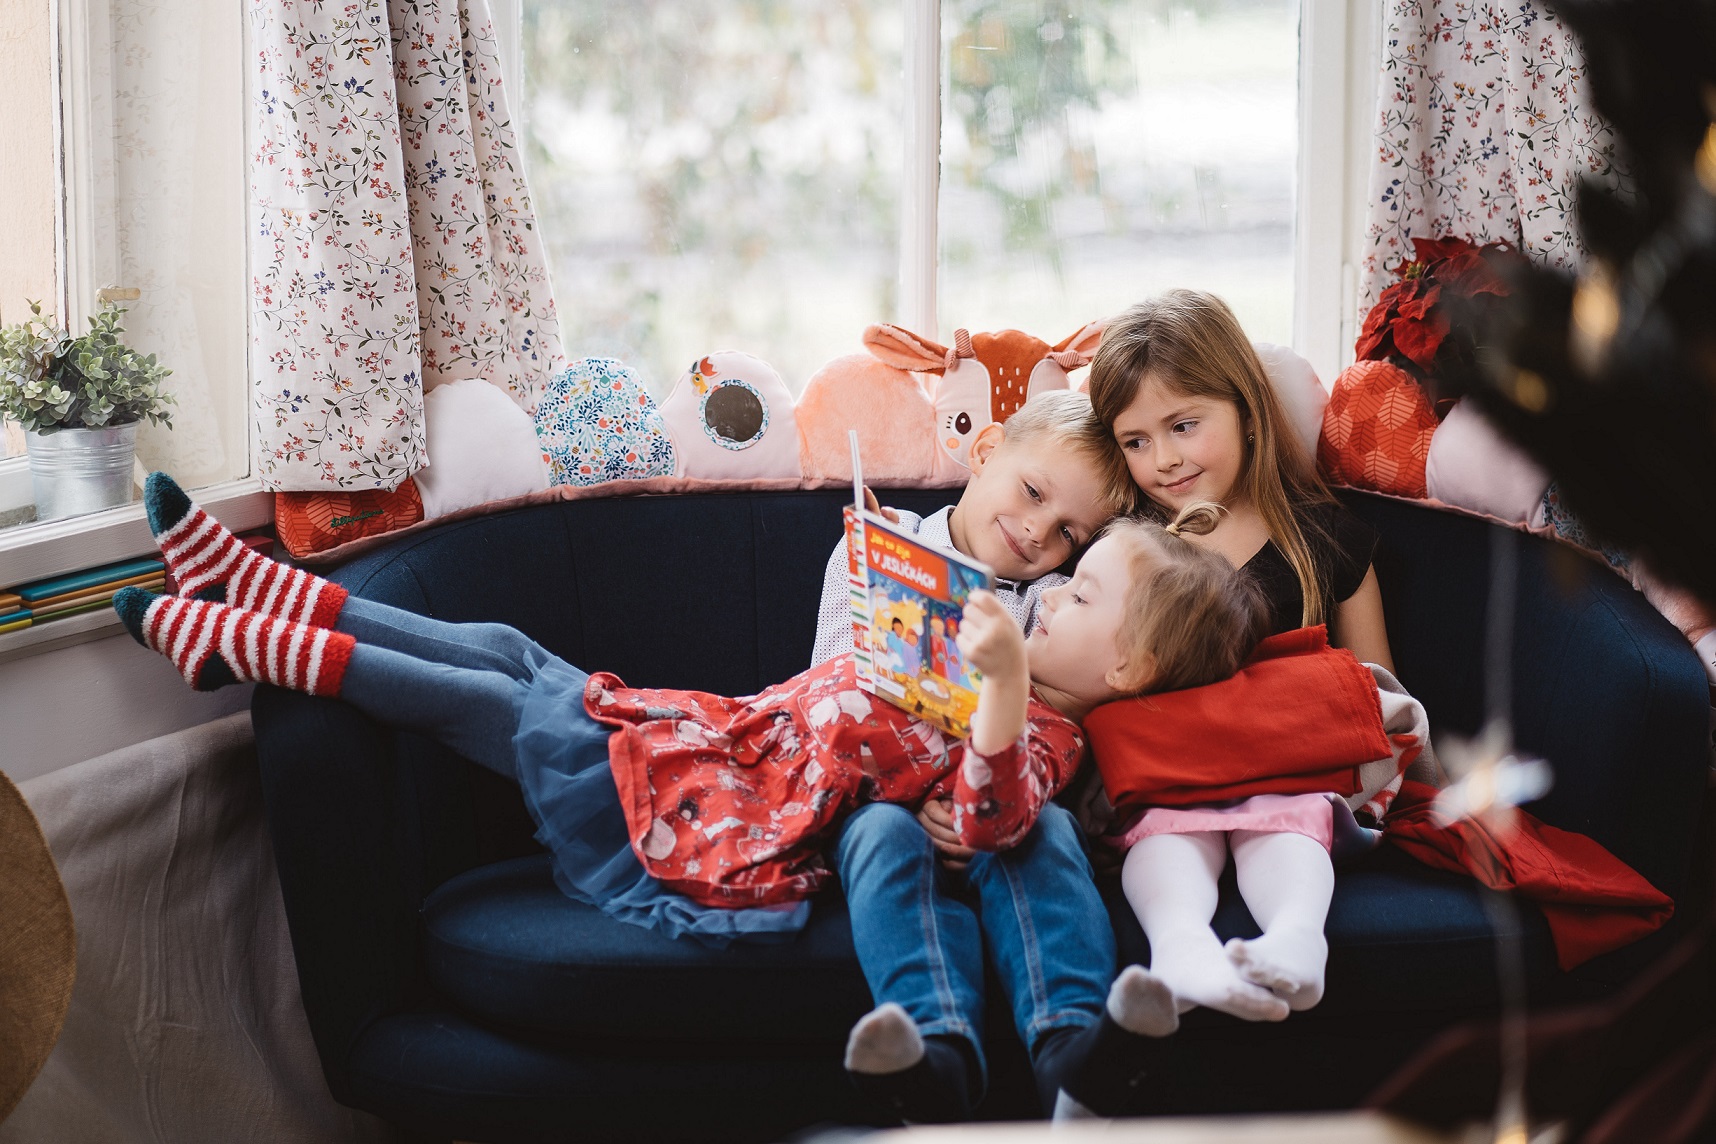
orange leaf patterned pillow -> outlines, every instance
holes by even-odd
[[[1387,361],[1361,361],[1345,369],[1336,381],[1325,410],[1317,460],[1324,477],[1332,483],[1419,499],[1427,497],[1426,466],[1431,438],[1439,423],[1416,379],[1399,367]]]
[[[421,521],[424,517],[422,499],[414,482],[409,478],[395,490],[277,492],[275,527],[280,541],[294,558],[302,558],[363,537],[389,533]]]

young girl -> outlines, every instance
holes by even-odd
[[[1217,502],[1227,511],[1215,531],[1198,539],[1252,575],[1268,598],[1274,632],[1327,623],[1333,644],[1351,649],[1360,660],[1392,669],[1377,581],[1371,565],[1375,532],[1334,501],[1292,428],[1261,363],[1230,309],[1215,295],[1179,289],[1131,308],[1107,326],[1090,370],[1089,391],[1096,414],[1114,434],[1152,514],[1165,520],[1194,499]]]
[[[914,809],[930,796],[950,796],[960,842],[985,851],[1008,848],[1027,834],[1045,803],[1072,777],[1084,752],[1079,720],[1097,704],[1150,689],[1192,686],[1229,676],[1254,646],[1262,625],[1256,593],[1226,562],[1156,525],[1122,521],[1086,552],[1072,581],[1047,595],[1030,641],[991,593],[973,595],[957,636],[966,662],[986,676],[969,741],[950,744],[932,727],[856,688],[850,652],[747,699],[627,687],[611,674],[586,675],[505,625],[445,623],[348,595],[340,586],[251,553],[162,474],[153,474],[144,494],[149,520],[182,596],[122,590],[113,605],[136,640],[168,656],[195,689],[250,679],[347,701],[383,723],[429,733],[470,760],[518,781],[563,892],[628,923],[714,940],[797,931],[806,922],[808,897],[832,876],[822,853],[844,815],[865,803],[898,803]],[[968,1071],[981,1012],[948,1012],[945,988],[883,1004],[855,1026],[847,1055],[856,1082],[912,1119],[946,1119],[972,1104]],[[1058,1045],[1077,1102],[1101,1113],[1123,1101],[1129,1077],[1116,1073],[1133,1040],[1169,1033],[1178,1021],[1168,992],[1135,971],[1089,1007],[1103,1013]],[[1194,630],[1176,620],[1188,613],[1204,618]],[[1210,512],[1186,527],[1210,526]]]
[[[1107,326],[1091,368],[1089,389],[1096,415],[1110,427],[1155,515],[1171,515],[1192,500],[1214,501],[1225,509],[1219,526],[1196,541],[1220,553],[1254,579],[1267,598],[1271,633],[1327,623],[1332,643],[1392,672],[1379,589],[1371,562],[1376,534],[1334,501],[1293,431],[1258,357],[1229,308],[1213,295],[1178,289],[1133,307]],[[1263,796],[1202,810],[1151,810],[1124,835],[1123,887],[1151,942],[1153,972],[1173,988],[1180,1010],[1203,1004],[1251,1020],[1278,1020],[1321,999],[1327,950],[1323,929],[1333,884],[1329,855],[1334,809],[1323,795]],[[1216,883],[1231,847],[1242,895],[1265,934],[1255,942],[1230,941],[1225,953],[1209,925],[1216,903]]]

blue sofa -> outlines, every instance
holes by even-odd
[[[514,788],[416,734],[387,731],[342,703],[260,687],[253,708],[266,801],[307,1013],[333,1095],[395,1123],[409,1138],[478,1140],[776,1140],[817,1124],[875,1122],[839,1068],[846,1031],[872,1003],[853,956],[844,904],[835,893],[817,903],[809,929],[791,944],[710,950],[611,922],[558,894]],[[824,559],[840,533],[838,492],[587,499],[465,520],[403,539],[342,568],[335,577],[357,594],[454,621],[510,622],[577,665],[612,670],[631,683],[749,694],[806,666]],[[1594,837],[1672,896],[1685,886],[1708,764],[1707,687],[1697,658],[1670,625],[1609,571],[1546,542],[1521,536],[1511,695],[1519,744],[1556,764],[1558,785],[1535,809],[1547,821]],[[1341,872],[1328,925],[1331,944],[1327,1000],[1279,1025],[1255,1026],[1200,1010],[1159,1051],[1135,1113],[1350,1107],[1440,1029],[1497,1005],[1494,935],[1475,885],[1384,850]],[[1473,734],[1482,722],[1484,625],[1493,525],[1383,498],[1348,493],[1347,503],[1382,534],[1377,561],[1400,678],[1426,705],[1438,733]],[[1525,906],[1523,936],[1533,1001],[1604,994],[1664,944],[1671,930],[1564,975],[1556,970],[1542,916]],[[993,1076],[982,1117],[1036,1116],[1024,1055],[1001,1006],[987,1020]],[[1117,891],[1106,888],[1123,961],[1148,961],[1147,944]],[[1224,937],[1257,932],[1230,883],[1215,922]],[[946,493],[895,492],[889,502],[923,512],[946,502]]]

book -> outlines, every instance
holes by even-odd
[[[113,597],[119,590],[118,585],[80,594],[72,598],[32,605],[31,612],[37,623],[48,620],[81,613],[110,605]],[[164,585],[164,577],[158,572],[155,577],[137,585],[148,590],[159,591]]]
[[[896,705],[957,738],[968,738],[981,686],[981,673],[965,664],[955,641],[966,601],[973,591],[993,588],[994,576],[988,567],[951,549],[927,544],[908,531],[865,509],[858,443],[855,431],[850,436],[854,482],[854,504],[844,509],[853,622],[855,671],[860,688]]]
[[[147,573],[162,573],[166,565],[159,559],[137,559],[90,569],[80,572],[14,587],[10,590],[28,603],[67,595],[78,590],[112,583]]]
[[[120,588],[128,586],[158,587],[164,583],[164,574],[159,568],[142,574],[84,588],[58,595],[31,600],[30,605],[31,610],[40,611],[102,595],[109,599]]]

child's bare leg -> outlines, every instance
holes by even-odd
[[[1150,941],[1152,974],[1173,990],[1179,1012],[1201,1005],[1248,1020],[1282,1020],[1289,1008],[1280,998],[1241,977],[1210,926],[1217,901],[1217,881],[1226,861],[1227,845],[1224,833],[1159,834],[1144,838],[1128,852],[1122,871],[1122,886]]]
[[[1298,1012],[1315,1006],[1323,995],[1328,947],[1324,929],[1335,880],[1328,852],[1319,842],[1302,834],[1237,831],[1230,836],[1240,891],[1264,935],[1251,941],[1231,940],[1226,951],[1242,978],[1270,990]]]

